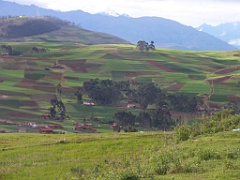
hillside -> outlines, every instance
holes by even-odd
[[[11,56],[5,49],[1,49],[0,64],[0,108],[1,122],[0,129],[9,132],[17,131],[32,132],[39,132],[39,130],[28,126],[28,123],[34,122],[41,126],[49,124],[61,124],[64,128],[64,132],[73,132],[74,123],[93,123],[98,132],[112,131],[110,124],[115,121],[113,117],[115,113],[121,110],[129,111],[136,115],[142,110],[136,104],[137,108],[127,109],[128,104],[136,103],[127,97],[126,91],[122,90],[122,95],[115,104],[88,106],[79,103],[76,94],[79,88],[83,86],[84,82],[97,78],[103,80],[112,80],[116,82],[128,81],[131,88],[136,88],[140,85],[152,82],[158,86],[166,94],[179,96],[180,93],[190,97],[196,97],[197,103],[203,108],[219,109],[229,102],[233,105],[240,103],[239,82],[239,57],[240,55],[238,51],[226,52],[205,52],[181,51],[162,49],[157,49],[153,51],[143,52],[138,51],[134,45],[94,45],[47,43],[33,43],[27,42],[11,43],[7,42],[3,47],[7,47],[11,46]],[[49,119],[47,115],[52,107],[51,100],[55,98],[61,84],[61,98],[65,105],[67,113],[70,117],[64,121],[53,119]],[[171,112],[172,119],[176,119],[180,117],[184,119],[191,120],[199,117],[199,113]],[[81,90],[82,98],[83,101],[91,102],[92,98],[86,92]],[[154,108],[150,104],[147,109]]]
[[[174,133],[153,132],[145,133],[119,133],[95,134],[91,135],[87,134],[78,135],[74,134],[62,135],[10,134],[5,134],[1,135],[0,144],[0,157],[1,161],[0,166],[0,179],[13,180],[26,179],[40,179],[44,180],[55,179],[78,179],[87,180],[91,179],[108,180],[148,180],[153,179],[157,180],[164,179],[175,179],[179,180],[184,179],[217,179],[221,180],[225,179],[238,180],[240,175],[239,167],[240,161],[239,140],[240,136],[240,132],[225,132],[217,134],[206,135],[193,138],[187,141],[177,143],[174,137]]]
[[[4,18],[0,19],[0,40],[5,41],[16,41],[29,42],[33,41],[38,42],[69,42],[87,44],[120,44],[129,43],[126,41],[121,39],[107,34],[95,32],[83,29],[78,27],[74,25],[69,22],[58,19],[51,17],[34,17],[18,16],[20,17]]]
[[[201,51],[202,50],[232,50],[236,49],[236,48],[223,41],[220,40],[206,33],[199,31],[192,27],[186,26],[177,22],[167,19],[155,17],[151,17],[133,18],[123,15],[118,17],[109,16],[101,14],[91,14],[84,12],[80,10],[76,11],[63,12],[40,8],[33,5],[29,6],[24,5],[20,5],[16,3],[4,1],[0,0],[0,16],[19,16],[23,15],[30,16],[36,16],[36,14],[58,17],[58,18],[72,22],[73,22],[83,28],[88,29],[93,31],[102,32],[116,36],[126,40],[134,44],[140,40],[150,41],[154,41],[156,46],[159,47],[176,49],[195,50]]]

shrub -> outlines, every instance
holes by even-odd
[[[190,127],[186,125],[180,125],[182,126],[178,126],[176,134],[177,138],[177,141],[184,141],[188,140],[191,134]]]
[[[140,178],[136,175],[133,173],[124,173],[123,175],[122,173],[121,180],[139,180]]]
[[[169,160],[168,156],[164,155],[156,162],[155,172],[159,175],[163,175],[167,174],[168,170],[170,169]]]

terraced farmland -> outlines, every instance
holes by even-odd
[[[10,56],[4,55],[0,56],[0,111],[1,119],[13,122],[37,122],[41,124],[56,123],[42,119],[42,115],[49,113],[50,103],[50,99],[56,95],[56,88],[58,84],[62,84],[62,99],[66,106],[70,119],[66,122],[60,122],[70,131],[72,122],[79,122],[96,118],[100,120],[93,124],[101,130],[111,129],[110,127],[99,122],[112,121],[113,114],[120,109],[125,109],[127,104],[124,99],[117,107],[104,107],[100,106],[86,107],[77,103],[77,99],[74,95],[78,87],[88,80],[97,78],[102,79],[110,79],[116,81],[129,81],[133,83],[155,82],[161,89],[169,93],[183,93],[190,96],[198,96],[199,103],[202,103],[202,95],[210,93],[211,89],[207,81],[213,86],[214,92],[211,97],[210,101],[221,103],[233,98],[237,99],[240,95],[239,86],[240,78],[239,74],[240,70],[240,57],[235,55],[240,52],[199,52],[158,49],[144,53],[137,51],[134,45],[96,45],[68,44],[40,43],[5,43],[10,45],[14,48],[23,53],[19,56]],[[44,53],[35,53],[31,51],[32,47],[46,48],[51,51]],[[12,126],[4,125],[0,125],[1,128],[11,132]],[[85,93],[82,98],[87,101],[90,100]],[[130,111],[135,112],[139,110],[135,109]]]

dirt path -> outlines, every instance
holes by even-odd
[[[208,110],[210,108],[209,105],[208,101],[214,93],[214,91],[213,80],[208,80],[208,76],[205,81],[205,83],[209,86],[210,90],[210,93],[209,94],[205,94],[202,100],[204,105],[205,105],[205,108],[206,106]]]

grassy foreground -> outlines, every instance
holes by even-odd
[[[240,132],[227,132],[191,138],[187,141],[177,143],[175,137],[175,133],[153,132],[140,132],[136,133],[129,133],[81,134],[46,135],[34,134],[2,134],[0,138],[0,179],[25,179],[43,180],[56,179],[61,180],[76,179],[91,179],[114,180],[119,179],[123,180],[146,179],[239,179],[240,175]]]

